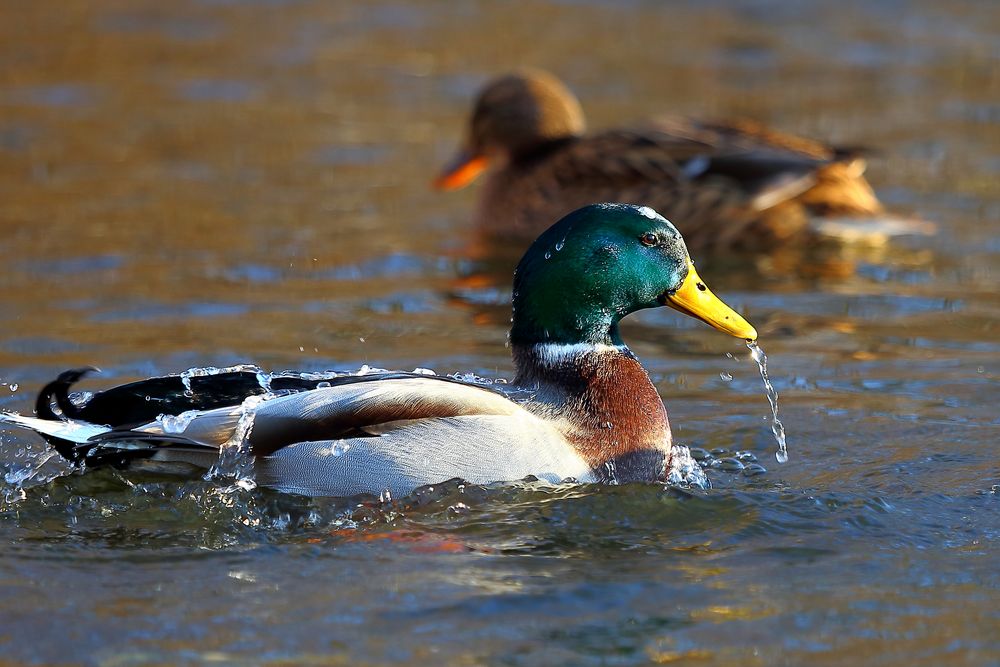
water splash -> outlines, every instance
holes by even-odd
[[[357,371],[353,373],[349,373],[349,375],[362,376],[373,374],[377,374],[389,372],[387,369],[376,367],[369,366],[368,364],[363,364]]]
[[[492,386],[496,384],[507,384],[506,379],[500,378],[493,378],[481,376],[473,372],[459,372],[448,374],[447,377],[467,383],[485,386]]]
[[[254,472],[254,460],[249,439],[253,428],[256,412],[259,406],[271,396],[268,395],[257,395],[246,398],[242,403],[240,416],[233,434],[225,444],[220,448],[219,459],[204,477],[208,479],[231,479],[234,485],[245,490],[250,490],[256,487]]]
[[[665,471],[668,484],[672,486],[687,487],[693,487],[703,489],[711,488],[711,484],[705,472],[694,457],[688,447],[674,443],[671,447],[671,455],[669,459],[669,468]]]
[[[788,458],[786,439],[784,427],[778,416],[778,398],[777,393],[769,379],[767,371],[766,356],[762,348],[754,341],[748,341],[747,345],[752,357],[757,364],[764,384],[768,400],[772,410],[772,421],[771,428],[778,445],[778,450],[774,455],[779,464],[787,462]]]
[[[612,459],[604,463],[607,473],[607,483],[610,485],[615,486],[619,485],[619,481],[617,477],[617,472],[615,463]]]
[[[201,367],[189,369],[180,373],[179,376],[185,391],[185,396],[189,397],[194,396],[194,392],[192,384],[192,379],[196,377],[203,377],[234,372],[255,372],[258,383],[265,392],[270,392],[270,385],[271,375],[255,365],[249,364],[240,364],[228,367]]]
[[[14,453],[12,458],[4,461],[2,467],[2,484],[0,484],[0,510],[8,509],[13,505],[25,500],[29,488],[46,484],[66,474],[69,466],[55,450],[46,450],[40,451],[26,447],[21,447]]]

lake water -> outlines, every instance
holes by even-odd
[[[458,142],[472,94],[490,76],[522,64],[556,71],[580,96],[593,128],[663,112],[750,115],[787,131],[878,148],[868,174],[883,200],[897,212],[934,221],[939,234],[847,251],[841,269],[810,275],[785,270],[778,259],[753,274],[701,271],[714,290],[758,326],[788,437],[790,461],[777,464],[768,406],[756,365],[742,344],[663,308],[631,317],[623,332],[665,398],[677,441],[698,449],[713,488],[678,490],[655,485],[480,488],[449,484],[416,499],[365,506],[234,488],[216,482],[139,479],[108,470],[77,476],[25,434],[0,433],[0,461],[7,476],[0,513],[0,664],[437,665],[1000,665],[1000,296],[1000,129],[1000,8],[988,2],[632,2],[405,3],[65,0],[6,4],[0,30],[0,409],[30,412],[36,390],[64,368],[92,364],[106,369],[83,387],[96,389],[154,374],[249,362],[271,369],[432,368],[439,372],[510,376],[506,335],[509,264],[483,274],[467,258],[477,239],[467,222],[476,193],[436,194],[427,185]]]

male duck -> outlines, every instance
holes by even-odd
[[[253,451],[256,482],[282,490],[312,495],[347,496],[366,492],[404,494],[419,486],[457,477],[476,483],[519,479],[531,474],[552,481],[573,478],[581,481],[661,479],[670,463],[671,437],[665,408],[645,370],[620,337],[618,322],[633,311],[666,304],[738,338],[757,339],[755,329],[710,292],[697,274],[678,229],[650,208],[615,204],[589,205],[563,218],[533,242],[517,268],[514,281],[512,326],[509,339],[517,372],[510,398],[498,389],[443,377],[393,372],[310,381],[298,376],[275,376],[266,395],[252,372],[235,372],[183,379],[179,376],[154,378],[106,390],[78,406],[68,396],[69,388],[85,371],[69,371],[41,391],[36,406],[38,418],[0,412],[0,422],[26,427],[43,435],[61,454],[76,462],[140,465],[186,464],[206,469],[216,463],[223,445],[243,442]]]
[[[491,166],[475,215],[481,228],[494,236],[534,236],[549,222],[593,200],[646,203],[678,222],[689,248],[701,252],[737,249],[761,251],[814,236],[807,216],[876,216],[884,210],[864,177],[865,161],[857,155],[794,136],[781,134],[751,121],[707,122],[681,118],[661,118],[638,127],[584,135],[584,117],[577,99],[558,79],[544,72],[532,70],[500,77],[487,84],[477,98],[462,150],[434,183],[441,190],[464,187]]]

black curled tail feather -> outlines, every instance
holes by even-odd
[[[39,393],[35,405],[36,416],[41,419],[57,421],[63,419],[71,419],[79,417],[79,408],[73,404],[69,397],[69,391],[70,387],[90,372],[99,372],[97,368],[89,366],[80,368],[68,370],[62,373],[53,381],[44,386]],[[73,442],[44,434],[40,435],[64,458],[76,465],[81,464],[91,446],[81,447]],[[58,414],[53,408],[53,399],[59,410]]]
[[[35,405],[36,416],[42,419],[52,420],[79,418],[80,410],[69,398],[69,388],[90,372],[99,372],[98,368],[91,366],[81,368],[71,369],[63,372],[53,381],[44,386],[39,393]],[[54,399],[60,413],[54,412],[52,404]]]

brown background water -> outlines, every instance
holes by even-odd
[[[505,279],[469,290],[472,191],[446,197],[426,185],[457,144],[471,95],[490,76],[519,65],[543,66],[563,77],[580,96],[594,128],[666,111],[707,115],[747,114],[791,132],[879,148],[870,179],[890,207],[937,222],[939,235],[849,252],[858,269],[849,276],[803,279],[781,273],[702,275],[758,325],[779,395],[793,458],[778,466],[757,371],[741,346],[669,311],[641,313],[624,330],[667,402],[678,440],[697,448],[752,451],[769,471],[756,477],[711,470],[713,489],[689,497],[655,486],[446,490],[417,508],[388,507],[350,516],[343,503],[224,489],[213,483],[136,480],[111,472],[44,480],[65,470],[31,436],[5,432],[0,457],[7,476],[0,516],[0,663],[9,664],[640,665],[987,665],[1000,663],[1000,507],[998,278],[1000,200],[1000,10],[987,2],[641,2],[392,2],[67,1],[7,3],[0,12],[0,374],[0,408],[30,412],[34,390],[66,367],[93,363],[107,370],[89,388],[197,366],[252,362],[271,369],[354,369],[363,364],[507,376]],[[16,477],[31,474],[22,500]]]

